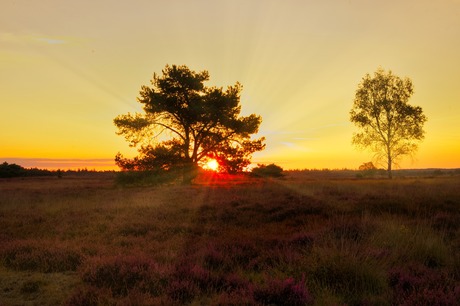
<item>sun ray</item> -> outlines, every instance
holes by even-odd
[[[214,171],[216,172],[219,168],[219,163],[214,159],[209,159],[205,164],[203,167],[204,169]]]

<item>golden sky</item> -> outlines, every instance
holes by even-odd
[[[366,73],[372,73],[379,67],[390,69],[398,76],[411,78],[416,89],[410,103],[422,107],[428,119],[425,138],[414,158],[407,158],[400,165],[404,168],[460,167],[460,0],[288,0],[280,1],[258,0],[200,0],[196,1],[108,0],[0,0],[0,161],[17,162],[22,165],[54,168],[83,167],[102,169],[115,168],[113,159],[118,150],[128,156],[133,153],[122,137],[116,135],[112,120],[117,115],[141,110],[136,98],[142,85],[148,85],[154,72],[160,73],[166,64],[184,64],[197,71],[208,70],[211,77],[209,84],[226,87],[238,81],[243,84],[242,103],[243,114],[257,113],[264,118],[258,135],[266,137],[267,149],[254,155],[253,162],[275,163],[286,169],[321,168],[354,168],[372,159],[372,153],[359,151],[350,144],[354,127],[349,121],[349,113],[358,84]]]

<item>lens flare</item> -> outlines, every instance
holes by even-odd
[[[204,168],[208,170],[217,171],[219,167],[219,163],[214,159],[211,159],[207,161],[204,167]]]

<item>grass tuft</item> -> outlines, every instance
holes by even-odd
[[[312,282],[321,288],[326,288],[333,293],[342,297],[345,303],[350,304],[358,304],[363,301],[369,296],[378,296],[384,292],[386,288],[386,279],[385,272],[373,262],[369,261],[365,261],[356,256],[344,255],[325,254],[319,261],[312,273]]]

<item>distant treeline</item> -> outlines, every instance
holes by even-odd
[[[49,176],[56,175],[56,172],[51,171],[42,169],[34,168],[27,169],[19,165],[12,163],[14,164],[9,164],[6,162],[2,163],[4,164],[0,164],[0,177],[3,178],[20,177],[43,176]]]
[[[6,162],[0,164],[0,178],[26,177],[51,176],[56,176],[61,177],[65,174],[80,174],[78,175],[93,173],[112,173],[115,171],[105,171],[99,172],[95,170],[89,170],[85,168],[76,170],[53,170],[33,168],[25,168],[19,165],[12,163],[10,164]]]
[[[323,169],[303,169],[289,170],[285,171],[285,174],[291,177],[313,178],[332,179],[367,178],[383,178],[387,176],[387,171],[383,169],[366,169],[362,170],[346,169],[329,169],[325,168]],[[397,169],[393,171],[393,176],[396,178],[423,177],[454,176],[460,176],[460,168],[455,169],[435,168],[428,168],[426,169]]]

